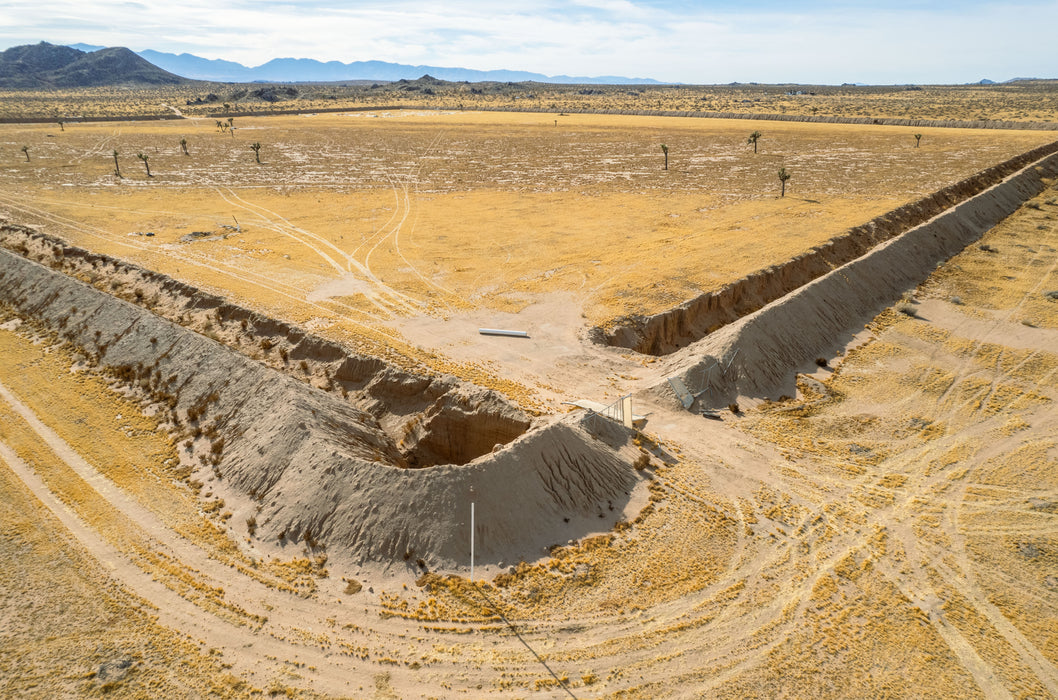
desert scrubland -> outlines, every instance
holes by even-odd
[[[234,131],[165,95],[187,120],[0,125],[0,355],[0,548],[4,553],[0,686],[8,696],[603,697],[1041,697],[1058,694],[1058,471],[1056,465],[1058,198],[1053,132],[577,114],[604,96],[580,96],[565,115],[428,109],[234,117]],[[1052,121],[1000,85],[860,93],[855,98],[869,116]],[[782,295],[732,297],[732,313],[689,334],[642,350],[607,344],[621,327],[760,274]],[[684,411],[666,378],[692,379],[715,356],[728,383]],[[647,423],[632,431],[563,404],[581,398],[606,404],[628,394]],[[761,88],[770,113],[804,96],[832,115],[851,114],[852,88],[794,97]],[[845,275],[848,298],[803,305]],[[833,252],[811,276],[796,262],[820,248]],[[480,326],[528,330],[529,339],[478,336]],[[863,225],[875,231],[865,251],[841,242]],[[476,574],[470,580],[470,501],[476,503]],[[739,106],[753,92],[742,86],[715,91]],[[55,95],[37,95],[34,110],[53,110]],[[884,215],[911,204],[920,218]],[[779,167],[793,174],[779,197]],[[920,238],[900,227],[925,222]],[[758,153],[745,140],[759,129]]]
[[[945,85],[839,86],[738,84],[703,86],[671,85],[562,85],[535,83],[453,83],[425,77],[415,80],[372,83],[359,82],[299,85],[246,85],[202,82],[174,87],[119,86],[91,88],[0,91],[0,119],[54,119],[151,117],[172,118],[179,113],[191,116],[219,118],[253,112],[266,113],[303,112],[387,107],[566,111],[694,112],[709,116],[726,113],[803,118],[894,119],[996,123],[1055,123],[1058,98],[1055,80],[1021,80],[1000,84]]]

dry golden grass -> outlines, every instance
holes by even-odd
[[[244,575],[279,590],[309,595],[316,589],[319,567],[304,558],[288,562],[255,561],[236,546],[225,528],[219,501],[210,493],[202,493],[188,469],[180,461],[176,444],[155,419],[143,415],[145,406],[116,392],[100,375],[87,369],[71,371],[77,358],[63,347],[40,343],[24,329],[21,333],[0,330],[0,353],[6,360],[0,368],[0,381],[38,416],[46,417],[46,425],[100,473],[150,511],[175,534]],[[173,578],[173,589],[197,591],[212,601],[211,606],[227,607],[222,593],[156,550],[156,543],[67,467],[11,407],[0,401],[0,432],[25,461],[37,466],[54,484],[53,491],[90,522],[97,522],[112,544],[138,558],[145,569],[163,571]],[[235,610],[236,617],[252,625],[259,624],[254,616]],[[0,320],[8,317],[0,310]]]
[[[832,400],[801,412],[770,409],[746,422],[748,430],[778,445],[804,480],[783,480],[792,493],[842,504],[844,533],[870,526],[879,529],[885,539],[858,545],[873,584],[862,576],[839,576],[837,589],[825,574],[806,613],[816,631],[799,633],[775,650],[770,661],[729,688],[734,694],[759,683],[775,688],[792,679],[795,694],[863,692],[900,695],[926,693],[991,696],[1001,687],[1018,696],[1046,695],[1053,684],[1058,652],[1058,631],[1047,611],[1058,589],[1052,574],[1058,535],[1052,516],[1058,485],[1058,463],[1054,459],[1053,399],[1058,395],[1058,357],[1049,351],[1044,335],[1018,323],[1027,306],[1043,328],[1058,321],[1058,308],[1036,303],[1057,261],[1058,227],[1039,228],[1040,205],[1055,194],[1052,188],[984,237],[982,243],[1002,251],[1015,239],[1032,248],[1039,262],[1010,275],[1011,257],[1024,254],[1016,244],[1012,253],[986,253],[975,245],[944,266],[921,289],[919,299],[947,299],[957,291],[967,305],[996,309],[985,313],[987,329],[1007,343],[982,341],[981,315],[963,313],[961,306],[947,306],[955,315],[939,323],[888,315],[876,325],[881,338],[853,352],[827,384]],[[805,662],[805,651],[831,648],[831,654],[815,663]],[[940,316],[943,306],[930,306],[923,316]],[[852,678],[859,678],[844,691],[836,684]],[[894,661],[910,650],[920,658]]]
[[[766,405],[740,422],[752,440],[741,446],[741,464],[679,462],[657,472],[650,506],[636,522],[608,537],[557,550],[555,559],[481,585],[488,598],[475,594],[463,580],[427,578],[423,590],[384,594],[382,607],[391,614],[414,620],[463,622],[479,632],[500,632],[497,610],[516,623],[570,687],[617,698],[654,698],[690,693],[722,697],[787,694],[794,697],[1047,696],[1058,679],[1058,632],[1051,611],[1058,600],[1054,553],[1058,550],[1058,468],[1053,403],[1058,394],[1058,358],[1047,345],[1050,332],[1018,323],[1019,306],[1002,300],[1041,293],[1018,276],[1004,277],[1007,261],[971,248],[944,266],[918,291],[919,319],[888,310],[872,324],[877,338],[853,351],[826,381],[823,395],[804,383],[804,399]],[[1058,229],[1040,230],[1031,204],[983,239],[986,246],[1031,234],[1043,260],[1036,283],[1058,262]],[[526,692],[559,685],[514,653],[486,656],[499,672],[495,690]],[[1007,311],[987,317],[996,342],[983,338],[979,314],[945,303],[952,285],[994,279],[994,293],[979,300]],[[1058,319],[1058,305],[1042,319],[1043,329]],[[973,261],[973,281],[964,272]],[[1053,188],[1033,202],[1045,202]],[[447,629],[438,621],[426,629]]]
[[[612,535],[564,546],[546,563],[516,565],[516,573],[479,585],[486,598],[463,580],[427,577],[422,588],[359,591],[321,625],[309,617],[268,632],[291,649],[320,648],[373,671],[378,694],[393,692],[389,668],[408,686],[426,682],[438,694],[559,692],[645,698],[685,695],[889,696],[1051,694],[1058,683],[1058,484],[1053,407],[1058,396],[1058,359],[1050,335],[1058,322],[1058,304],[1044,294],[1058,265],[1054,186],[941,269],[917,293],[918,318],[888,310],[871,324],[877,338],[852,352],[822,384],[802,383],[802,399],[764,406],[739,420],[744,433],[687,433],[686,443],[657,446],[677,458],[655,471],[650,506]],[[770,144],[755,160],[745,147],[743,123],[574,116],[564,126],[533,122],[532,114],[238,119],[235,139],[206,126],[189,143],[195,156],[178,155],[177,124],[80,126],[39,147],[47,164],[7,169],[3,203],[20,217],[44,223],[80,245],[125,257],[231,296],[240,302],[364,343],[386,342],[387,320],[418,312],[517,308],[544,291],[573,291],[583,295],[589,319],[672,304],[672,299],[798,252],[838,230],[1045,140],[1047,134],[932,130],[915,150],[907,130],[816,125],[765,125]],[[72,357],[30,343],[24,335],[0,331],[1,377],[72,446],[135,496],[161,488],[152,507],[169,524],[195,522],[186,488],[166,482],[174,447],[95,378],[68,372]],[[140,527],[84,486],[8,407],[0,406],[0,436],[42,475],[49,488],[130,558],[145,558]],[[0,509],[1,547],[42,554],[26,564],[50,601],[63,599],[45,580],[51,541],[26,540],[25,496],[6,469],[0,469],[0,496],[23,510]],[[765,176],[780,162],[817,159],[819,176],[784,200],[760,192]],[[108,175],[108,150],[146,148],[153,140],[167,139],[154,158],[157,177]],[[235,236],[181,244],[191,230],[230,235],[222,226],[236,210],[242,228]],[[258,170],[245,143],[272,134],[274,152]],[[557,682],[514,639],[501,612],[563,680]],[[309,299],[310,292],[351,273],[337,299]],[[40,628],[18,628],[28,644],[57,644]],[[660,171],[656,146],[663,137],[673,156],[672,171]],[[188,573],[181,562],[149,569],[172,581]],[[275,680],[274,693],[310,682],[298,673]],[[722,438],[732,461],[700,456]],[[304,560],[287,566],[293,576],[311,577],[319,572]],[[0,134],[29,135],[42,127],[0,127]],[[36,396],[31,387],[53,386],[53,396]],[[672,286],[651,289],[648,282],[672,277]],[[599,241],[629,235],[623,248]],[[142,454],[108,464],[107,454]],[[12,598],[22,590],[0,575]]]
[[[149,606],[112,581],[103,567],[72,540],[63,527],[14,476],[0,459],[0,561],[0,601],[3,611],[3,641],[0,645],[0,692],[6,697],[39,698],[67,696],[90,697],[101,696],[195,698],[210,696],[238,698],[255,696],[256,690],[224,669],[220,659],[204,653],[181,633],[161,626]]]
[[[63,133],[46,124],[0,126],[0,143],[30,145],[31,162],[14,162],[0,176],[5,187],[0,204],[15,220],[39,224],[81,246],[123,257],[371,352],[391,352],[502,390],[501,379],[480,366],[457,366],[409,347],[387,324],[397,317],[420,313],[445,316],[467,310],[519,311],[549,292],[571,292],[581,305],[586,324],[604,325],[621,316],[653,313],[797,254],[855,225],[1051,139],[1049,132],[933,129],[788,123],[755,123],[763,132],[758,155],[746,143],[746,121],[591,115],[553,116],[515,113],[395,112],[235,119],[235,137],[208,120],[72,125]],[[785,198],[778,198],[778,167],[794,173]],[[262,164],[255,163],[249,142],[262,142]],[[118,149],[123,177],[114,176],[113,151]],[[669,146],[670,170],[663,170],[662,142]],[[135,154],[150,155],[151,179]],[[915,148],[912,130],[925,133],[922,148]],[[189,242],[182,239],[195,231],[210,235]],[[182,155],[179,139],[186,138],[191,156]]]

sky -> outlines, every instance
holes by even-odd
[[[514,0],[210,0],[145,1],[55,0],[3,0],[0,4],[0,49],[28,43],[87,44],[191,54],[257,66],[273,58],[311,58],[323,61],[372,60],[462,68],[523,70],[552,75],[636,77],[695,84],[739,82],[823,84],[950,84],[1024,77],[1058,78],[1058,56],[1054,35],[1058,22],[1058,1],[984,2],[976,0],[925,2],[907,0],[873,3],[840,0],[746,0],[740,2],[669,0],[581,0],[573,2]]]

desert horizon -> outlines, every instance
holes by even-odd
[[[785,86],[577,86],[448,82],[423,78],[376,85],[209,83],[0,89],[0,508],[1,691],[10,697],[601,698],[722,697],[1058,697],[1058,461],[1058,354],[1058,85],[1049,81],[908,88],[844,86],[805,92]]]

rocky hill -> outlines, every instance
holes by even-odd
[[[37,44],[12,47],[0,53],[0,88],[64,88],[91,87],[116,84],[171,85],[183,83],[186,79],[158,68],[128,49],[120,47],[106,48],[90,52],[43,42]]]

